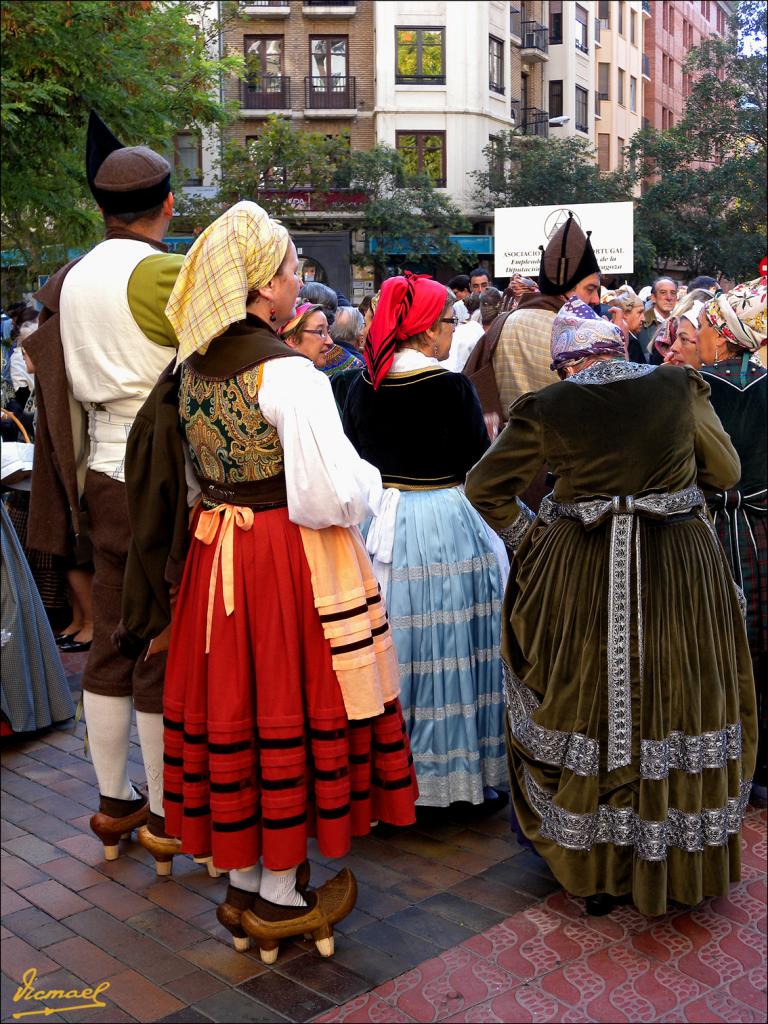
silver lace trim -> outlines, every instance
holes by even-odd
[[[641,778],[658,780],[667,778],[670,770],[679,770],[694,774],[700,773],[706,768],[723,768],[728,760],[739,760],[742,753],[742,729],[740,722],[716,731],[706,732],[699,735],[688,735],[681,732],[673,732],[665,740],[641,740]]]
[[[392,568],[391,581],[418,581],[430,578],[453,576],[467,572],[481,573],[492,567],[498,567],[498,559],[493,552],[486,555],[449,563],[431,563],[425,566],[413,566],[401,568]]]
[[[608,601],[608,636],[607,645],[608,667],[608,743],[607,768],[609,772],[631,763],[632,751],[631,678],[630,665],[630,638],[629,617],[630,613],[631,541],[633,519],[632,515],[616,515],[613,519],[610,550],[610,579]]]
[[[566,849],[589,851],[596,843],[609,843],[620,846],[632,846],[640,860],[661,861],[666,859],[668,848],[675,847],[689,853],[702,852],[706,846],[722,846],[727,844],[729,835],[738,834],[745,814],[751,786],[751,779],[741,782],[739,797],[729,798],[724,807],[703,810],[698,813],[686,813],[670,807],[666,820],[659,822],[642,819],[630,808],[618,808],[602,803],[594,813],[580,814],[567,811],[554,803],[552,794],[537,784],[525,767],[525,782],[532,807],[541,820],[540,834]]]
[[[400,674],[401,678],[411,674],[433,674],[448,671],[469,671],[476,663],[492,661],[500,656],[500,650],[499,646],[485,649],[477,649],[471,656],[439,658],[427,661],[400,662]]]
[[[705,506],[705,499],[700,489],[694,485],[678,492],[621,497],[599,498],[569,503],[557,503],[551,495],[544,497],[539,512],[540,518],[548,524],[560,517],[575,518],[588,527],[611,515],[607,656],[609,722],[608,729],[607,768],[609,772],[631,764],[632,750],[631,683],[630,660],[631,652],[632,538],[632,531],[636,528],[636,540],[634,556],[637,587],[637,636],[642,678],[643,659],[642,572],[640,561],[639,522],[635,528],[635,516],[640,513],[661,518]]]
[[[530,508],[518,499],[515,499],[520,509],[520,513],[511,525],[498,531],[499,536],[503,542],[506,548],[510,550],[514,553],[518,547],[535,517]]]
[[[438,625],[453,625],[470,622],[477,617],[483,617],[499,613],[501,609],[501,601],[497,599],[490,602],[477,603],[467,608],[454,610],[443,610],[407,616],[394,616],[389,619],[391,628],[406,629],[421,629],[428,628]]]
[[[444,721],[448,718],[459,716],[467,718],[475,717],[479,709],[494,707],[503,703],[503,696],[498,693],[480,694],[474,703],[452,703],[437,707],[402,707],[403,719],[417,721]]]
[[[442,776],[419,776],[419,796],[416,802],[417,806],[447,806],[452,802],[465,801],[476,805],[482,803],[484,798],[483,786],[505,789],[509,787],[507,760],[505,756],[496,758],[486,758],[477,770],[450,772]]]
[[[647,375],[656,369],[656,365],[640,364],[619,360],[615,361],[600,361],[566,379],[572,383],[594,385],[610,383],[621,380],[634,379]]]
[[[551,765],[562,766],[581,776],[597,776],[599,765],[599,742],[580,733],[549,729],[536,723],[531,716],[540,705],[535,695],[505,664],[504,668],[506,701],[511,734],[537,760]]]

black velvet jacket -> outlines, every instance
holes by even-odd
[[[384,484],[402,489],[429,489],[452,486],[463,483],[467,472],[482,456],[490,444],[479,400],[473,384],[461,374],[453,373],[439,366],[429,366],[419,370],[387,376],[375,392],[366,370],[352,385],[344,407],[343,422],[345,432],[361,456],[380,470]]]

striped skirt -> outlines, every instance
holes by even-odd
[[[232,611],[228,615],[221,583],[216,578],[217,537],[193,537],[175,610],[164,692],[164,802],[167,832],[181,839],[183,851],[194,854],[209,852],[220,869],[247,868],[262,858],[265,866],[275,871],[295,866],[306,857],[308,837],[316,836],[322,855],[334,859],[347,853],[353,836],[368,833],[372,819],[405,826],[414,822],[415,777],[398,699],[385,701],[382,714],[350,721],[318,610],[300,528],[289,521],[286,508],[256,513],[247,529],[233,528],[231,554]]]
[[[419,786],[419,806],[447,806],[455,801],[483,802],[485,786],[508,788],[504,724],[503,673],[499,650],[503,583],[499,562],[485,525],[459,488],[428,491],[402,491],[396,515],[387,605],[401,672],[401,701]]]

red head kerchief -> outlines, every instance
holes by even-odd
[[[417,335],[434,324],[447,302],[447,291],[445,287],[427,275],[415,275],[407,271],[403,275],[390,278],[383,283],[373,319],[368,332],[364,349],[364,358],[373,385],[376,390],[390,369],[395,353],[396,343]]]

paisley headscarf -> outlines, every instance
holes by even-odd
[[[365,342],[364,357],[373,387],[377,390],[390,368],[394,357],[397,343],[419,334],[433,325],[449,301],[446,287],[427,275],[415,275],[407,271],[404,275],[390,278],[383,283],[374,315]]]
[[[708,323],[722,336],[733,344],[750,352],[755,352],[766,340],[766,279],[758,278],[746,283],[740,284],[727,293],[722,293],[708,302],[705,308],[705,317]]]
[[[574,296],[567,300],[555,316],[552,327],[551,347],[552,363],[550,369],[557,370],[593,355],[610,354],[624,359],[626,355],[624,338],[620,328],[599,316],[593,308]]]
[[[204,353],[213,339],[223,333],[229,325],[245,318],[248,291],[267,285],[274,277],[286,253],[290,237],[284,226],[270,218],[266,211],[253,202],[243,201],[234,205],[203,231],[187,254],[166,307],[166,313],[179,339],[178,364],[196,352]]]

